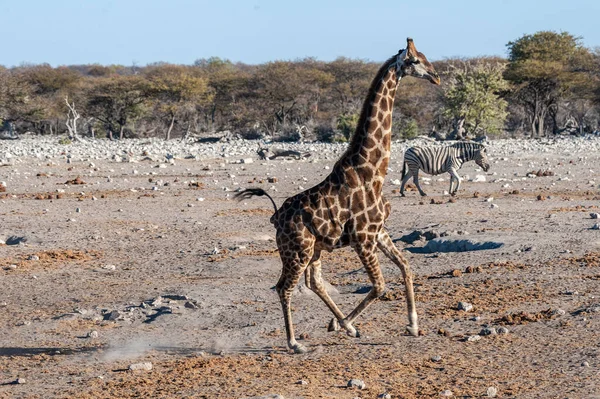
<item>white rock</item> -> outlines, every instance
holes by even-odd
[[[128,369],[132,371],[148,371],[152,370],[153,366],[154,365],[150,362],[144,362],[140,363],[136,363],[129,365]]]
[[[486,182],[486,176],[484,175],[476,175],[474,179],[471,181],[476,182]]]
[[[95,339],[93,338],[98,338],[99,334],[97,331],[93,330],[93,331],[88,332],[87,337],[90,338]]]
[[[487,388],[486,395],[489,397],[496,397],[498,392],[498,390],[497,388],[492,386]]]
[[[366,388],[366,384],[362,380],[358,379],[352,379],[348,381],[347,386],[347,387],[352,388],[357,388],[361,390]]]

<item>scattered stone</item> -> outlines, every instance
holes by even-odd
[[[458,303],[457,308],[459,310],[461,310],[467,312],[472,310],[473,309],[473,305],[467,302],[462,302],[462,301]]]
[[[310,335],[308,333],[304,332],[300,334],[298,338],[300,339],[298,340],[305,340],[310,339]]]
[[[121,315],[121,313],[117,310],[113,310],[113,311],[106,313],[103,318],[105,320],[109,320],[114,321],[118,319]]]
[[[554,315],[561,316],[561,315],[565,315],[566,312],[562,309],[558,308],[552,311],[553,316]]]
[[[472,182],[486,182],[486,176],[484,175],[476,175]]]
[[[493,335],[497,335],[497,330],[493,327],[485,327],[480,331],[479,335],[484,336]]]
[[[194,303],[190,301],[186,301],[184,305],[185,308],[194,309],[198,309],[198,306]]]
[[[136,363],[129,365],[128,369],[131,371],[148,371],[152,370],[153,366],[154,365],[150,362],[144,362],[140,363]]]
[[[497,329],[497,333],[500,334],[508,334],[509,332],[508,328],[504,327],[500,327]]]
[[[87,336],[88,338],[92,338],[93,339],[98,338],[99,334],[97,331],[94,330],[89,332],[88,331]]]
[[[240,163],[245,164],[249,164],[253,163],[253,159],[251,158],[245,158],[240,160]]]
[[[392,398],[390,394],[388,393],[382,393],[377,396],[377,398],[386,399],[390,399]]]
[[[452,276],[454,277],[458,277],[462,276],[462,272],[458,269],[454,269],[451,273]]]
[[[467,342],[475,342],[480,340],[481,338],[481,336],[479,335],[470,335],[472,336],[468,336],[466,339]]]
[[[29,255],[27,259],[27,260],[32,261],[39,261],[40,259],[38,255]]]
[[[491,209],[495,209],[499,208],[499,205],[498,205],[494,203],[493,202],[490,206]]]
[[[600,218],[600,214],[598,213],[590,213],[590,218],[593,219],[598,219]]]
[[[591,228],[593,230],[600,230],[600,224],[598,223],[594,224]]]
[[[277,177],[270,177],[267,179],[268,183],[277,183],[278,181]]]
[[[441,392],[440,391],[440,396],[443,397],[451,397],[453,396],[453,392],[449,390],[445,390]]]
[[[486,395],[489,397],[496,397],[498,392],[498,390],[497,388],[492,386],[493,387],[488,387],[486,391]]]
[[[71,185],[82,185],[86,184],[80,177],[76,177],[76,178],[71,180],[67,180],[64,184]]]
[[[348,381],[347,386],[349,388],[356,388],[361,389],[359,390],[365,389],[366,385],[363,380],[357,379],[352,379]]]
[[[300,380],[296,382],[296,384],[301,385],[308,385],[308,382],[304,380]]]
[[[590,366],[589,362],[585,361],[583,361],[581,365],[581,366],[586,367],[590,367]]]
[[[481,273],[483,270],[481,266],[467,266],[466,270],[465,268],[465,273]]]
[[[432,362],[436,362],[436,363],[441,361],[442,359],[443,358],[439,355],[435,355],[430,358],[430,359]]]
[[[17,378],[14,382],[14,384],[25,384],[27,382],[25,378],[22,378],[21,377]]]

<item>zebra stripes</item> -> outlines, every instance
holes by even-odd
[[[422,196],[426,195],[419,185],[418,176],[419,170],[431,175],[436,175],[447,172],[451,175],[449,194],[455,195],[460,186],[461,179],[457,172],[464,163],[473,160],[486,172],[490,166],[488,160],[485,146],[481,144],[472,142],[458,142],[449,146],[441,147],[410,147],[405,152],[400,193],[404,197],[404,190],[406,182],[412,177],[415,184]]]

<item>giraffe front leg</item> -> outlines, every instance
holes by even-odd
[[[373,286],[371,290],[359,305],[345,318],[340,321],[340,326],[345,329],[348,335],[354,337],[360,337],[360,334],[352,324],[357,317],[374,301],[383,294],[385,287],[385,282],[383,278],[375,250],[375,243],[368,243],[355,249],[357,252]]]
[[[338,307],[329,295],[325,287],[321,272],[321,268],[320,251],[317,251],[305,272],[307,285],[313,292],[315,292],[328,307],[335,317],[330,322],[328,328],[328,332],[337,331],[340,329],[339,319],[340,321],[345,317]]]
[[[415,303],[413,281],[412,273],[407,261],[394,244],[387,232],[383,231],[379,233],[378,240],[378,246],[381,251],[400,268],[404,279],[406,293],[408,318],[409,324],[406,328],[409,333],[413,336],[419,336],[418,320]]]

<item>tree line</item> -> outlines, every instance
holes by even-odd
[[[28,132],[40,135],[67,134],[72,138],[84,136],[115,139],[158,136],[168,139],[191,136],[207,136],[214,132],[229,131],[247,138],[271,137],[276,140],[297,140],[346,141],[354,131],[368,87],[380,64],[363,60],[342,58],[328,63],[309,58],[292,61],[276,61],[258,65],[249,65],[216,58],[200,59],[190,66],[159,63],[143,66],[70,65],[53,68],[48,65],[23,65],[11,68],[0,67],[0,123],[5,135]],[[580,38],[565,32],[542,31],[529,35],[525,35],[507,44],[508,57],[454,58],[433,62],[443,81],[439,87],[408,78],[402,84],[396,97],[393,128],[394,138],[413,138],[421,134],[445,138],[474,138],[480,136],[525,136],[537,137],[556,134],[583,134],[600,130],[600,50],[584,48]]]

